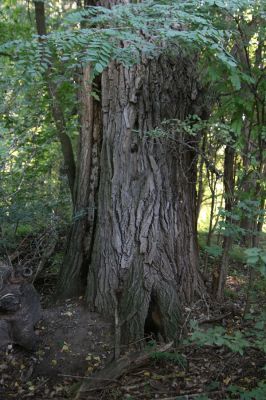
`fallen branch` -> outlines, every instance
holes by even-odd
[[[146,381],[142,382],[139,382],[136,384],[128,386],[124,386],[122,387],[123,391],[128,392],[132,391],[133,390],[138,389],[142,387],[144,387],[148,384],[147,383]]]
[[[222,315],[216,317],[203,319],[204,320],[199,320],[198,322],[199,324],[210,323],[218,322],[227,317],[231,315],[233,313],[229,312],[227,313],[226,313]]]
[[[209,392],[203,393],[205,392],[197,392],[199,393],[194,393],[178,395],[179,396],[170,397],[164,398],[166,397],[160,398],[157,399],[159,400],[185,400],[196,399],[203,396],[208,396]],[[219,395],[221,394],[221,391],[212,391],[211,394],[214,395],[216,394]]]
[[[75,379],[82,379],[91,380],[95,381],[100,380],[101,382],[107,380],[105,381],[112,382],[118,382],[116,383],[120,382],[114,379],[100,378],[94,377],[82,376],[78,375],[64,374],[58,374],[58,376],[67,377]]]
[[[160,352],[164,352],[169,350],[173,346],[173,341],[167,344],[153,349],[148,352],[141,351],[128,354],[119,359],[114,361],[109,364],[102,370],[92,376],[92,380],[83,382],[78,391],[76,395],[75,400],[80,400],[83,398],[87,398],[85,393],[95,390],[101,390],[112,381],[116,380],[126,373],[130,372],[135,369],[146,363],[149,359],[151,354]]]

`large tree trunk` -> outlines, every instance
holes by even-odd
[[[143,337],[145,322],[150,312],[156,311],[157,316],[153,316],[161,334],[166,337],[176,337],[181,319],[181,306],[186,302],[191,302],[195,293],[202,291],[202,284],[198,272],[198,257],[196,233],[196,197],[195,193],[196,175],[196,154],[188,143],[191,139],[179,134],[167,138],[150,136],[146,133],[161,125],[162,120],[177,118],[182,120],[190,114],[203,112],[202,100],[197,92],[197,78],[193,61],[176,55],[171,57],[161,57],[152,61],[145,61],[140,65],[127,69],[113,62],[102,75],[103,142],[102,142],[100,186],[98,200],[98,217],[91,263],[89,269],[86,297],[90,306],[100,312],[110,316],[118,312],[119,319],[123,334],[122,340],[126,343]]]

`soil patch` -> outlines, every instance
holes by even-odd
[[[99,368],[112,357],[112,329],[111,324],[105,321],[96,313],[89,312],[84,305],[82,299],[77,300],[68,300],[61,304],[44,310],[42,319],[35,330],[39,340],[36,352],[27,352],[17,346],[10,346],[0,353],[0,400],[13,399],[25,399],[29,398],[40,399],[48,399],[53,398],[58,399],[69,398],[71,394],[71,387],[77,383],[86,373],[88,374]]]

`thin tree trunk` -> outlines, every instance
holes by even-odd
[[[261,199],[258,209],[258,214],[253,222],[253,236],[251,236],[249,247],[259,247],[260,243],[260,240],[264,222],[264,215],[261,215],[261,213],[264,213],[265,207],[265,192],[261,183],[265,181],[266,175],[266,166],[263,162],[262,152],[261,150],[261,155],[260,162],[261,160],[260,169],[260,175],[262,179],[257,181],[256,190],[256,196]],[[247,290],[247,295],[244,313],[245,317],[250,311],[254,294],[254,287],[258,273],[253,267],[249,267],[249,282]]]
[[[215,204],[216,190],[217,182],[217,178],[213,173],[212,176],[211,180],[209,180],[209,188],[211,192],[211,198],[210,217],[209,226],[206,244],[209,246],[211,245],[212,234],[213,232],[214,218]]]
[[[217,177],[214,177],[212,173],[212,175],[211,184],[209,180],[209,186],[211,193],[211,202],[210,215],[209,226],[206,243],[206,246],[211,246],[211,242],[213,230],[214,211],[215,207],[215,197],[217,181]],[[204,259],[204,274],[207,274],[208,270],[208,261],[209,259],[208,252],[206,251]],[[213,181],[214,178],[214,183]]]
[[[75,172],[75,163],[74,154],[71,141],[67,133],[66,122],[65,124],[64,114],[61,108],[60,102],[58,98],[57,89],[56,85],[53,82],[50,75],[51,66],[49,66],[46,75],[46,79],[48,91],[51,99],[51,109],[54,121],[57,129],[57,133],[61,146],[69,184],[70,191],[71,191],[72,200],[74,203],[74,196]],[[39,36],[40,43],[44,46],[45,44],[45,36],[47,35],[45,15],[45,8],[44,1],[34,1],[35,11],[35,15],[37,32]]]
[[[228,224],[232,224],[232,220],[230,214],[232,211],[234,203],[234,167],[235,151],[232,146],[228,145],[225,150],[224,167],[224,185],[225,205],[225,209],[228,214],[226,217],[226,221]],[[218,283],[213,282],[213,288],[217,287],[216,297],[218,301],[222,301],[227,276],[229,261],[229,252],[232,246],[233,240],[232,236],[229,234],[225,234],[223,241],[223,251],[221,263],[219,273],[218,279]]]
[[[175,118],[183,120],[190,114],[201,113],[204,107],[203,102],[190,93],[196,89],[197,79],[192,61],[176,56],[172,58],[161,57],[152,61],[145,61],[140,65],[127,69],[113,62],[102,77],[103,144],[102,144],[98,215],[96,233],[88,276],[86,297],[90,307],[106,315],[114,316],[117,306],[122,335],[122,341],[126,343],[143,337],[145,324],[152,302],[156,307],[160,333],[166,338],[176,337],[182,317],[180,311],[183,304],[193,300],[195,293],[202,293],[203,285],[198,272],[198,253],[196,233],[196,153],[187,147],[185,142],[190,139],[178,137],[176,141],[151,137],[146,133],[161,125],[161,120]],[[203,106],[197,106],[196,100]]]
[[[200,156],[200,160],[198,170],[198,182],[197,201],[197,221],[198,221],[200,213],[202,203],[204,192],[203,173],[204,163],[205,161],[204,156],[206,149],[207,133],[205,130],[203,133],[203,137],[201,151],[202,155]]]
[[[240,187],[241,191],[244,195],[244,200],[248,194],[251,199],[254,195],[252,192],[254,188],[254,174],[249,172],[250,166],[250,159],[252,150],[251,139],[251,131],[252,127],[249,120],[245,120],[244,125],[242,131],[244,142],[244,147],[242,159],[243,161],[242,169],[244,173]],[[244,212],[240,222],[240,228],[244,229],[244,234],[242,237],[241,244],[244,246],[251,247],[252,237],[252,226],[254,222],[252,216],[245,213]],[[240,198],[241,200],[241,193]]]
[[[214,217],[216,196],[216,192],[217,182],[219,178],[215,172],[209,171],[208,166],[206,166],[207,168],[207,174],[210,192],[211,192],[211,202],[209,222],[209,226],[206,243],[207,246],[211,246],[211,240],[215,225],[214,224]],[[204,260],[204,274],[207,274],[208,270],[208,252],[206,252]],[[217,155],[217,150],[216,148],[214,159],[214,165],[216,165]]]

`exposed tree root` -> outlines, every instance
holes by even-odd
[[[149,360],[151,353],[157,352],[164,352],[169,350],[173,346],[173,342],[168,343],[168,344],[154,348],[149,351],[140,351],[132,353],[129,353],[119,359],[114,361],[109,364],[103,369],[97,373],[90,377],[88,381],[83,382],[78,391],[74,400],[82,400],[83,398],[87,398],[86,393],[96,390],[102,390],[106,386],[112,382],[116,380],[126,373],[130,372],[144,364]]]

